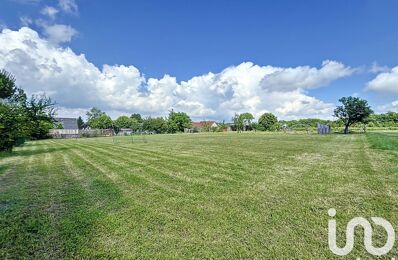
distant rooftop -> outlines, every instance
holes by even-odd
[[[64,129],[78,129],[77,119],[75,118],[54,118],[57,123],[61,123],[62,124]]]
[[[201,128],[206,126],[210,126],[209,127],[213,125],[213,124],[217,122],[213,121],[201,121],[199,122],[192,122],[192,128]]]

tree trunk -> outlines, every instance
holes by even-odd
[[[344,134],[348,134],[349,132],[349,125],[348,124],[346,125],[345,126]]]

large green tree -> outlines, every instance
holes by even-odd
[[[85,124],[81,116],[79,116],[77,120],[78,129],[83,129],[85,125]]]
[[[102,111],[96,107],[91,108],[86,114],[87,118],[87,123],[91,128],[92,126],[90,125],[92,121],[99,118],[100,116],[105,115],[105,112]]]
[[[29,127],[27,123],[27,117],[24,110],[19,106],[12,104],[8,105],[0,102],[0,151],[11,151],[14,146],[23,143],[25,139],[29,137]]]
[[[183,132],[185,128],[191,128],[192,126],[192,121],[188,115],[186,113],[182,112],[174,112],[172,109],[169,114],[168,121],[168,132],[173,133],[179,132]]]
[[[347,134],[349,133],[349,127],[356,123],[361,123],[366,122],[368,118],[373,112],[373,111],[368,104],[366,100],[361,99],[357,97],[353,97],[344,97],[339,100],[343,105],[338,106],[334,111],[335,116],[343,121],[345,126],[344,133]]]
[[[269,131],[273,131],[277,129],[278,127],[278,120],[276,116],[271,113],[265,113],[261,115],[258,121],[258,122],[260,129],[260,130]]]
[[[158,134],[167,132],[167,126],[168,128],[167,121],[162,117],[160,117],[154,118],[149,117],[143,120],[142,129],[145,131],[154,132]]]
[[[22,90],[18,89],[15,84],[15,78],[3,69],[0,73],[0,151],[11,151],[13,147],[24,140],[29,134],[29,128],[27,122],[28,118],[26,114],[26,111],[23,105],[24,100],[19,99],[19,95],[26,98]]]
[[[118,128],[118,129],[125,128],[129,128],[134,130],[138,130],[140,127],[140,125],[136,118],[134,118],[126,116],[119,116],[114,122],[114,126]]]
[[[94,129],[109,129],[113,128],[114,125],[112,120],[109,116],[104,113],[104,114],[92,119],[91,120],[89,123],[90,127]]]
[[[11,151],[14,146],[23,143],[25,139],[29,138],[34,139],[40,139],[48,136],[49,129],[53,127],[54,104],[50,99],[44,96],[32,96],[29,100],[25,93],[21,88],[17,88],[15,82],[15,78],[9,73],[3,70],[0,73],[0,151]]]
[[[106,113],[95,107],[93,107],[86,113],[87,117],[87,123],[91,128],[96,129],[110,129],[114,127],[114,125],[113,121]]]
[[[244,128],[244,124],[243,119],[239,114],[235,113],[234,118],[233,116],[232,120],[234,124],[234,126],[237,132],[240,133]]]
[[[12,97],[16,91],[17,89],[14,76],[12,75],[8,72],[4,70],[0,70],[0,99],[8,99]]]
[[[252,121],[254,118],[254,117],[251,113],[245,112],[247,113],[243,113],[239,115],[239,118],[242,123],[243,123],[243,129],[246,131],[252,129]]]
[[[54,120],[55,108],[54,110],[55,103],[49,98],[43,95],[38,96],[33,96],[27,101],[25,106],[27,115],[28,115],[31,132],[30,130],[30,137],[33,139],[41,139],[48,138],[48,134],[50,129],[54,128]]]
[[[138,123],[142,123],[143,121],[142,116],[138,113],[134,113],[130,116],[132,119],[136,119]]]

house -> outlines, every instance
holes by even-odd
[[[213,129],[215,129],[220,126],[214,121],[201,121],[199,122],[192,122],[192,126],[190,129],[186,129],[186,132],[198,132],[205,131],[203,132],[210,131]]]
[[[61,124],[63,129],[74,129],[74,130],[78,129],[78,125],[77,120],[76,118],[54,118],[56,124]]]
[[[54,138],[73,138],[80,137],[80,135],[76,118],[54,118],[55,120],[54,125],[57,126],[61,125],[63,129],[51,129],[50,131],[50,135]]]

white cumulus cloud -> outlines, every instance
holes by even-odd
[[[70,42],[72,39],[77,33],[77,32],[74,28],[69,25],[59,24],[54,24],[50,25],[43,23],[41,25],[44,31],[44,35],[46,35],[48,39],[51,43],[57,44],[61,43]]]
[[[179,83],[174,76],[165,75],[161,78],[146,78],[135,66],[121,65],[103,65],[101,69],[89,62],[83,54],[76,54],[69,48],[59,47],[56,43],[67,42],[73,36],[62,38],[48,35],[48,39],[42,38],[35,30],[24,27],[16,31],[5,29],[0,35],[0,67],[9,71],[16,76],[18,84],[31,93],[45,93],[53,98],[61,107],[62,114],[76,115],[89,107],[97,106],[113,114],[138,112],[147,115],[166,115],[171,108],[186,112],[196,119],[208,119],[229,120],[235,112],[252,112],[256,117],[265,112],[272,112],[285,119],[304,117],[315,117],[330,118],[333,112],[333,104],[326,103],[307,94],[307,90],[327,85],[332,81],[352,74],[355,70],[335,61],[324,61],[319,68],[306,66],[287,68],[268,66],[260,66],[247,61],[217,73],[210,72]]]
[[[301,66],[293,68],[274,68],[274,72],[264,77],[262,84],[265,89],[283,91],[289,91],[297,89],[309,89],[327,85],[332,81],[352,74],[354,71],[354,69],[347,67],[344,64],[334,61],[327,60],[322,63],[322,67],[319,69],[313,67],[305,66]]]
[[[388,71],[378,74],[375,78],[367,83],[367,88],[365,89],[379,92],[398,93],[398,66],[397,66]]]

